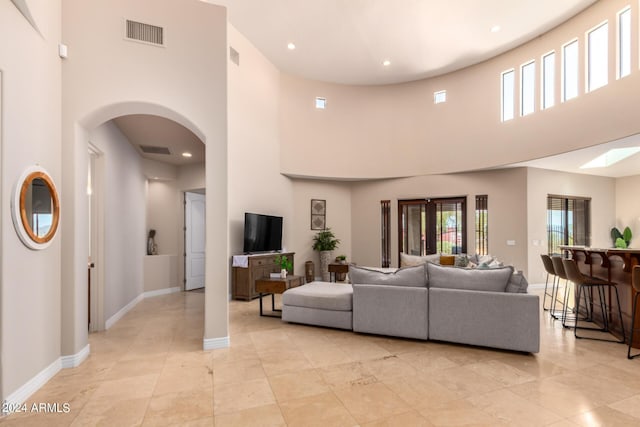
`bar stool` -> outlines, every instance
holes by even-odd
[[[581,338],[621,343],[625,343],[625,333],[618,291],[615,283],[600,279],[583,275],[578,269],[576,261],[571,258],[562,260],[566,276],[574,283],[578,290],[577,294],[575,311],[576,319],[574,327],[574,337]],[[609,321],[608,308],[606,300],[606,289],[614,290],[618,306],[618,315],[622,328],[622,340],[613,340],[582,336],[578,336],[578,329],[592,330],[603,332],[609,332]],[[581,296],[584,296],[586,307],[588,311],[588,301],[593,305],[593,301],[589,301],[589,295],[588,290],[595,289],[598,293],[604,327],[600,328],[578,326],[578,318],[580,311],[580,302]]]
[[[563,326],[568,327],[565,323],[565,320],[567,316],[568,292],[569,286],[569,281],[565,273],[565,272],[561,256],[551,256],[550,259],[551,259],[554,271],[557,278],[557,282],[554,291],[553,301],[550,313],[554,319],[562,320]],[[560,287],[560,281],[565,279],[565,288],[564,297],[561,303],[563,308],[556,310],[556,302],[558,302],[558,295]]]
[[[635,265],[632,271],[632,286],[636,294],[635,294],[632,313],[631,320],[631,331],[629,340],[628,351],[627,359],[632,359],[636,357],[640,356],[640,352],[634,355],[631,355],[631,348],[633,341],[634,331],[639,330],[635,326],[635,322],[638,303],[638,299],[640,298],[640,265]]]
[[[550,256],[546,254],[541,254],[541,258],[545,269],[547,274],[546,278],[543,301],[543,311],[550,311],[553,303],[553,299],[555,296],[555,292],[557,276],[555,274],[553,263]],[[546,302],[547,296],[550,297],[550,304],[549,308],[546,308]],[[549,290],[549,283],[548,283],[550,276],[552,279],[552,284]]]

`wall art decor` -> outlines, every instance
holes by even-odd
[[[326,200],[315,199],[311,199],[311,230],[322,230],[326,228]]]

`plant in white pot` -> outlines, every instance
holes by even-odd
[[[280,274],[282,279],[286,278],[288,273],[292,270],[293,266],[292,262],[288,259],[286,255],[278,255],[277,257],[276,255],[275,263],[279,265],[281,269],[281,270]]]
[[[328,282],[330,279],[330,275],[328,270],[328,266],[331,261],[331,252],[337,248],[340,242],[336,237],[329,227],[315,234],[314,239],[313,249],[320,252],[320,269],[322,276],[322,280]]]

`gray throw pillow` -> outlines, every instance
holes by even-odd
[[[415,287],[426,287],[426,273],[424,265],[401,268],[393,272],[383,272],[358,266],[351,264],[349,267],[349,276],[352,284],[385,285]]]
[[[455,264],[453,264],[457,267],[467,267],[469,264],[469,258],[467,254],[458,254],[456,255],[455,256]]]
[[[461,289],[470,290],[500,292],[505,292],[508,283],[513,272],[512,266],[492,269],[468,269],[452,267],[448,268],[433,264],[427,264],[428,277],[429,287],[438,288]]]
[[[406,267],[413,266],[422,265],[429,262],[439,263],[440,254],[425,255],[423,256],[404,254],[406,253],[400,252],[400,267]]]
[[[528,286],[528,282],[522,273],[523,272],[517,271],[519,272],[514,272],[509,281],[506,288],[506,292],[513,293],[527,293]]]

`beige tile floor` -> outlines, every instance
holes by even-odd
[[[91,355],[79,368],[62,370],[27,402],[70,404],[69,414],[14,414],[0,421],[1,425],[36,426],[123,426],[134,425],[227,426],[278,425],[301,426],[492,426],[501,425],[530,426],[636,426],[640,425],[640,359],[628,361],[624,345],[583,340],[579,341],[546,315],[542,315],[542,350],[537,356],[436,342],[424,342],[358,334],[336,330],[282,323],[279,319],[258,317],[258,302],[230,302],[230,348],[208,352],[201,351],[203,332],[203,293],[180,293],[144,300],[108,331],[90,335]]]

